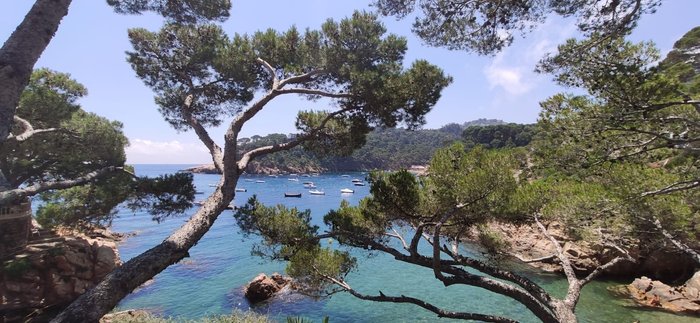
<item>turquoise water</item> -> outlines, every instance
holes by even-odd
[[[342,292],[328,299],[316,300],[297,295],[287,295],[251,308],[243,296],[242,287],[259,273],[284,272],[285,263],[269,262],[249,254],[254,240],[243,238],[236,226],[231,211],[224,211],[210,231],[190,252],[191,257],[170,267],[155,277],[152,283],[134,292],[120,303],[119,309],[146,308],[167,316],[194,318],[212,314],[228,314],[234,309],[251,310],[282,320],[289,316],[302,316],[318,321],[328,315],[332,322],[419,322],[448,321],[414,305],[379,303],[360,300]],[[376,295],[380,289],[386,295],[406,295],[428,300],[438,306],[455,311],[469,311],[506,316],[524,322],[538,321],[525,307],[514,301],[478,288],[461,286],[445,287],[436,280],[430,270],[400,263],[383,254],[373,254],[369,258],[360,253],[358,270],[347,277],[348,283],[361,293]],[[286,176],[277,178],[249,175],[241,178],[238,187],[249,191],[236,193],[235,205],[244,204],[251,195],[256,194],[262,202],[269,205],[281,203],[303,209],[310,209],[315,222],[321,225],[323,215],[331,209],[337,207],[343,198],[354,204],[369,193],[369,186],[359,187],[352,186],[350,178],[365,176],[359,173],[349,173],[352,177],[344,178],[337,174],[326,174],[313,178],[300,177],[298,182],[288,181]],[[627,282],[594,282],[585,287],[576,312],[582,322],[697,322],[692,318],[638,309],[626,300],[616,299],[607,291],[607,287]],[[119,250],[122,260],[126,261],[160,242],[186,220],[189,214],[168,219],[159,224],[151,221],[148,214],[122,210],[119,217],[113,223],[113,229],[118,232],[133,232],[137,234],[120,243]],[[565,292],[566,281],[558,276],[538,273],[526,267],[515,264],[503,264],[530,277],[549,291],[559,296]],[[187,166],[181,165],[136,165],[138,175],[155,175],[174,172]],[[194,175],[197,189],[206,193],[196,198],[203,199],[214,189],[208,185],[217,183],[219,175]],[[314,182],[318,188],[326,192],[325,196],[310,196],[301,184],[308,180]],[[283,192],[298,191],[304,193],[302,198],[283,198]],[[341,188],[353,188],[356,194],[340,196]],[[262,179],[266,183],[254,183]]]

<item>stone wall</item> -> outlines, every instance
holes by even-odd
[[[12,253],[22,249],[26,245],[31,229],[31,204],[27,201],[16,205],[6,205],[0,206],[0,261],[11,255]]]

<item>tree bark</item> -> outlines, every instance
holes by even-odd
[[[53,37],[63,17],[67,15],[69,6],[72,0],[37,0],[24,19],[0,49],[0,146],[7,139],[14,121],[14,114],[21,94],[28,83],[35,64]]]
[[[216,190],[189,221],[160,244],[132,259],[113,271],[95,287],[79,297],[67,308],[50,322],[98,322],[101,317],[110,311],[127,295],[135,289],[171,265],[188,256],[188,250],[196,244],[211,227],[218,216],[233,199],[235,194],[235,188],[239,175],[236,167],[230,167],[234,172],[225,175]]]

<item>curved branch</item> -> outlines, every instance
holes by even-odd
[[[12,117],[16,123],[23,129],[22,133],[18,135],[14,135],[10,133],[6,139],[11,140],[12,139],[21,142],[26,140],[35,134],[49,132],[53,132],[58,130],[57,128],[35,129],[33,127],[28,121],[19,117],[16,115]]]
[[[276,73],[275,69],[266,61],[259,57],[255,60],[259,63],[271,74],[272,80],[272,85],[271,90],[275,90],[279,88],[280,87],[279,80]]]
[[[291,88],[287,89],[280,89],[275,92],[282,94],[295,94],[316,95],[331,98],[350,98],[351,96],[350,94],[342,93],[330,92],[322,90],[315,89],[297,88]]]
[[[660,221],[657,217],[653,217],[652,222],[657,229],[661,232],[663,236],[667,238],[675,247],[689,255],[696,263],[696,265],[700,265],[700,253],[692,249],[686,245],[675,239],[675,237],[668,232],[662,225]]]
[[[313,80],[313,76],[319,75],[325,73],[325,70],[313,70],[313,71],[300,75],[290,77],[281,81],[279,84],[279,88],[283,88],[285,85],[290,84],[295,84],[304,83]]]
[[[688,190],[693,188],[700,187],[700,179],[695,179],[693,180],[677,182],[657,190],[645,192],[641,194],[641,197],[653,196],[658,195],[668,194],[679,191]]]
[[[104,176],[117,170],[123,170],[122,167],[109,166],[89,173],[83,176],[73,179],[38,183],[24,188],[19,188],[0,192],[0,204],[2,204],[25,197],[35,195],[49,190],[70,188],[71,187],[84,184]]]
[[[208,132],[191,113],[191,105],[194,98],[192,94],[189,94],[186,98],[183,106],[181,110],[188,123],[193,129],[202,143],[207,147],[210,152],[215,168],[221,173],[223,173],[223,153],[221,147],[216,144],[210,136]]]
[[[320,125],[312,129],[304,135],[297,136],[294,140],[288,142],[256,148],[244,154],[238,162],[238,166],[239,170],[244,170],[248,165],[250,161],[259,156],[293,148],[306,141],[311,138],[324,128],[327,123],[336,116],[355,109],[357,108],[346,108],[328,114],[321,122]]]
[[[447,311],[423,300],[402,295],[397,297],[395,296],[386,296],[380,291],[378,296],[374,296],[361,294],[348,286],[345,290],[355,297],[360,299],[378,302],[404,303],[408,303],[416,305],[435,313],[439,317],[468,320],[474,320],[484,322],[514,323],[518,321],[499,316],[475,313]]]

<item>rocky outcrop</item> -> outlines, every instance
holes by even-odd
[[[220,173],[215,167],[213,164],[208,164],[204,165],[201,165],[188,168],[179,171],[182,172],[190,173],[205,174],[220,174]]]
[[[631,256],[636,259],[636,263],[623,262],[606,271],[606,275],[621,277],[639,277],[643,275],[649,276],[666,281],[672,281],[682,277],[687,277],[694,272],[694,262],[684,254],[674,248],[657,248],[647,251],[642,251],[638,249],[628,250]],[[551,256],[555,254],[554,247],[549,240],[544,237],[535,225],[518,225],[498,223],[489,223],[488,229],[508,238],[504,239],[511,245],[507,249],[510,254],[524,260],[529,260]],[[581,274],[586,274],[617,256],[616,251],[599,244],[575,241],[568,236],[563,225],[559,223],[554,222],[547,225],[548,232],[556,238],[562,245],[565,253],[569,255],[575,269]],[[528,263],[533,266],[549,272],[561,272],[561,267],[554,256],[544,261]]]
[[[634,280],[630,285],[624,286],[621,290],[623,293],[628,295],[637,303],[642,306],[679,313],[696,315],[700,315],[700,272],[696,272],[694,276],[681,286],[673,287],[646,277],[642,277]]]
[[[116,246],[115,237],[105,232],[95,233],[88,235],[65,231],[36,230],[24,250],[3,261],[0,274],[0,321],[11,321],[23,317],[29,313],[41,314],[69,303],[97,283],[117,266],[121,264]]]
[[[274,296],[286,287],[292,287],[292,279],[281,275],[277,273],[274,273],[269,277],[263,273],[261,273],[252,280],[245,288],[245,297],[252,303],[257,303],[268,299]]]
[[[253,160],[246,169],[246,172],[252,174],[276,175],[285,174],[290,174],[295,173],[299,174],[308,173],[320,173],[326,171],[326,169],[320,167],[310,166],[301,167],[289,166],[267,167]],[[212,163],[207,165],[200,165],[180,170],[180,172],[184,172],[202,174],[220,174],[216,169]]]

